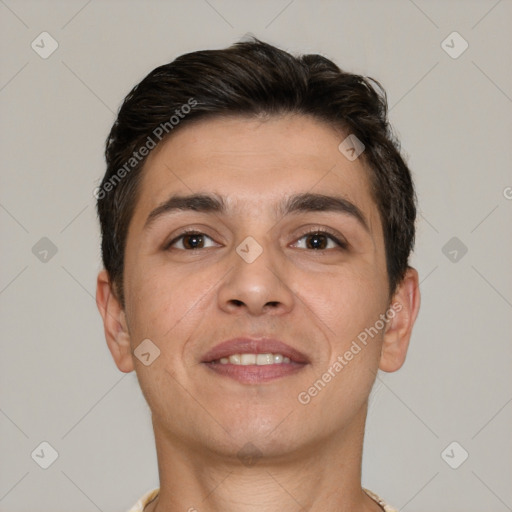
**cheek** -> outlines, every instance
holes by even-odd
[[[307,306],[304,310],[306,315],[325,332],[333,347],[337,346],[341,349],[363,330],[374,324],[386,307],[386,285],[381,276],[376,275],[375,271],[369,268],[365,271],[357,272],[348,269],[336,272],[322,273],[304,273],[301,278],[296,280],[293,288],[301,299]]]
[[[308,305],[314,312],[316,326],[324,332],[326,350],[325,357],[318,360],[315,377],[311,382],[311,391],[323,395],[319,400],[314,400],[320,415],[323,407],[332,408],[335,403],[340,415],[334,414],[334,421],[341,421],[347,411],[353,410],[357,405],[362,406],[372,387],[378,367],[382,342],[382,329],[375,328],[379,315],[385,311],[385,304],[376,289],[374,294],[369,286],[361,288],[358,282],[346,280],[336,284],[332,280],[327,293],[312,287],[310,289],[311,296]],[[380,322],[376,327],[382,327]],[[309,308],[305,308],[309,315]]]
[[[324,385],[328,388],[316,405],[329,403],[331,399],[340,406],[342,411],[348,410],[356,404],[362,405],[373,384],[379,363],[382,340],[382,330],[375,331],[375,325],[386,306],[386,288],[380,280],[369,272],[362,276],[352,272],[328,276],[324,279],[309,279],[302,287],[301,292],[308,307],[303,309],[317,328],[322,331],[326,350],[323,356],[319,358],[316,373],[316,378],[320,377],[320,388]]]
[[[130,302],[130,315],[131,323],[138,332],[139,336],[152,337],[165,343],[170,339],[179,339],[178,332],[187,336],[188,330],[202,321],[203,310],[206,306],[209,293],[214,293],[216,279],[213,273],[197,272],[187,273],[174,271],[168,263],[153,264],[141,264],[135,267],[130,275],[130,284],[127,288],[127,306]]]

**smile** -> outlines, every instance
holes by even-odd
[[[280,364],[284,363],[286,364],[291,362],[290,358],[279,354],[266,353],[264,354],[245,353],[241,354],[234,354],[228,357],[224,357],[211,362],[224,365],[228,364],[239,365],[245,366],[252,365],[259,365],[257,366]]]
[[[222,377],[232,379],[243,384],[261,384],[281,378],[294,375],[299,372],[309,364],[293,361],[288,357],[278,353],[240,353],[203,363],[209,370]]]

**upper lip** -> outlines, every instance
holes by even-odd
[[[222,342],[214,347],[205,354],[202,359],[203,363],[211,362],[216,360],[236,354],[248,353],[259,354],[271,353],[276,354],[280,354],[297,363],[310,363],[306,355],[283,342],[275,339],[263,338],[239,337]]]

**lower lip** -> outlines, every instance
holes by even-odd
[[[306,364],[292,362],[286,363],[267,365],[240,365],[216,363],[203,363],[213,371],[219,374],[236,380],[242,383],[255,384],[265,382],[295,374],[304,368]]]

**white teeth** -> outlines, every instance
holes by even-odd
[[[241,354],[241,365],[254,365],[256,362],[256,354]]]
[[[228,357],[224,357],[218,360],[221,364],[248,365],[266,365],[287,363],[291,362],[290,358],[286,357],[281,354],[274,354],[270,353],[260,354],[244,353],[246,354],[234,354]]]
[[[267,354],[258,354],[256,357],[256,364],[259,365],[266,365],[273,364],[273,354],[269,353]]]

